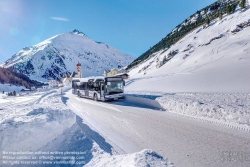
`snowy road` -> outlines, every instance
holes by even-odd
[[[240,131],[222,126],[208,123],[201,121],[177,115],[140,105],[134,105],[125,101],[104,103],[76,97],[69,92],[68,91],[62,100],[79,116],[83,119],[85,123],[102,136],[112,145],[115,151],[129,153],[140,151],[145,148],[152,149],[166,157],[177,166],[191,167],[196,166],[202,167],[209,166],[232,166],[245,167],[249,166],[250,160],[250,136],[249,132]]]

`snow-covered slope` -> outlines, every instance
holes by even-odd
[[[83,76],[98,75],[102,75],[104,70],[121,67],[128,65],[132,60],[133,62],[134,57],[124,53],[104,43],[94,41],[81,32],[77,30],[70,31],[72,32],[57,35],[42,42],[36,45],[29,47],[24,48],[16,54],[12,56],[12,58],[3,63],[1,66],[6,67],[14,66],[16,70],[27,75],[32,79],[40,80],[57,79],[57,80],[61,78],[61,76],[69,74],[76,70],[76,65],[79,61],[82,65]]]
[[[126,90],[131,91],[176,92],[237,92],[246,93],[250,92],[250,41],[250,9],[246,10],[239,10],[231,15],[224,15],[222,20],[217,19],[211,22],[209,26],[203,26],[199,27],[187,35],[170,48],[167,50],[162,50],[154,54],[147,60],[131,70],[129,73],[131,78],[127,85]],[[166,57],[163,63],[164,56]]]

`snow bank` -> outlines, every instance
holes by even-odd
[[[159,102],[153,99],[150,99],[151,96],[145,98],[145,96],[141,96],[134,94],[126,94],[125,97],[127,102],[137,104],[144,105],[160,109],[163,107],[159,104]]]
[[[174,165],[166,159],[165,160],[162,156],[151,150],[146,150],[146,149],[136,153],[131,154],[119,155],[110,155],[105,153],[96,146],[94,146],[92,151],[95,156],[94,157],[85,167],[94,167],[92,166],[99,167],[146,167],[150,166],[155,167],[174,167]]]
[[[200,119],[211,122],[217,123],[235,128],[241,129],[249,131],[250,129],[250,94],[229,94],[195,93],[179,93],[175,94],[166,94],[163,96],[156,99],[162,106],[165,109],[170,112],[187,116]]]
[[[134,99],[139,98],[141,102],[145,102],[150,101],[150,103],[162,106],[156,108],[162,108],[168,112],[181,115],[186,116],[205,121],[211,123],[215,123],[233,128],[250,131],[250,94],[234,93],[172,93],[150,92],[126,92],[131,96],[133,93]]]
[[[30,150],[34,151],[46,145],[50,141],[60,134],[66,129],[71,126],[75,121],[74,113],[73,115],[65,106],[63,106],[60,98],[58,98],[56,94],[48,94],[51,96],[43,96],[44,100],[40,104],[41,100],[37,96],[19,97],[15,97],[7,103],[1,105],[2,110],[0,112],[0,130],[1,139],[0,143],[3,150],[14,151],[26,150]]]

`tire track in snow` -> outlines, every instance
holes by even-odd
[[[57,90],[52,90],[54,91],[51,91],[48,93],[43,94],[41,97],[36,100],[35,104],[41,103],[46,97],[52,94],[57,92]]]

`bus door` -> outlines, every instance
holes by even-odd
[[[89,88],[86,82],[85,87],[85,96],[88,97],[89,97]]]
[[[86,83],[84,81],[81,86],[81,95],[86,96]]]
[[[100,82],[100,95],[101,99],[104,99],[104,82]]]
[[[89,97],[89,90],[85,90],[85,96],[88,97]]]

